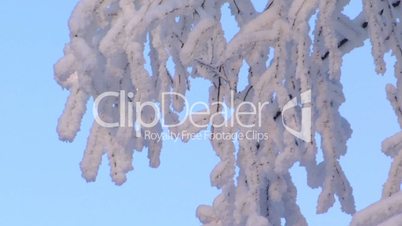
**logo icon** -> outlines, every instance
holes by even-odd
[[[286,130],[293,135],[298,138],[306,142],[311,142],[312,140],[311,117],[312,119],[311,104],[311,90],[307,90],[309,91],[304,92],[300,95],[301,101],[301,130],[297,131],[291,128],[285,124],[284,117],[280,117],[282,118],[282,123]],[[282,112],[282,116],[288,110],[294,108],[298,106],[297,97],[295,97],[286,104],[283,108]]]

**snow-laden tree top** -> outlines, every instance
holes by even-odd
[[[66,45],[63,58],[55,65],[56,81],[71,92],[57,128],[60,138],[65,141],[73,141],[79,129],[89,98],[95,99],[107,92],[128,91],[130,95],[105,100],[98,110],[99,116],[106,122],[122,121],[120,103],[130,102],[126,110],[148,123],[154,122],[158,115],[148,107],[138,111],[138,104],[159,103],[163,123],[178,124],[185,101],[173,94],[164,99],[165,93],[172,92],[184,95],[190,88],[190,77],[200,77],[210,81],[210,89],[199,92],[209,92],[209,112],[192,117],[202,128],[187,119],[182,124],[169,128],[172,133],[179,134],[184,131],[194,133],[207,129],[211,131],[210,143],[221,161],[210,174],[212,184],[222,191],[211,206],[200,206],[196,213],[203,225],[241,226],[280,225],[283,217],[288,225],[307,225],[296,203],[296,189],[288,170],[296,163],[306,169],[309,187],[322,189],[318,198],[317,213],[324,213],[333,205],[337,196],[344,213],[355,214],[355,208],[351,187],[339,163],[339,158],[347,152],[346,143],[352,132],[349,123],[339,114],[339,107],[344,102],[340,74],[343,55],[362,45],[370,38],[376,70],[380,74],[385,72],[384,53],[391,51],[397,60],[394,67],[397,84],[386,86],[388,98],[402,127],[402,35],[400,22],[402,14],[400,0],[363,0],[363,11],[355,18],[350,18],[341,12],[349,0],[270,0],[262,12],[257,12],[249,0],[80,0],[69,21],[71,42]],[[145,138],[145,132],[163,133],[162,120],[152,127],[124,126],[107,128],[94,121],[81,165],[83,177],[90,182],[95,180],[103,153],[108,155],[113,182],[123,184],[128,171],[132,170],[133,152],[147,149],[151,167],[158,167],[162,141]],[[354,215],[352,225],[399,225],[402,221],[402,201],[400,189],[402,178],[402,132],[384,140],[382,150],[394,159],[383,192],[383,200]],[[252,111],[252,104],[269,103],[259,112],[263,120],[251,114],[242,114],[239,120],[253,126],[248,128],[237,122],[229,126],[216,126],[225,120],[223,109],[217,102],[221,102],[232,108],[241,107]],[[304,121],[302,111],[289,110],[285,115],[283,108],[288,103],[311,110],[311,133],[302,140],[289,133],[288,127],[296,128]],[[222,6],[227,2],[240,30],[229,43],[224,37],[225,27],[220,23]],[[269,139],[216,139],[219,133],[245,133],[250,131],[269,134]],[[243,89],[238,89],[240,67],[245,63],[249,65],[247,86]],[[317,146],[314,134],[319,134],[324,161],[316,162]],[[144,52],[149,49],[151,70],[146,70]],[[170,58],[174,63],[174,71],[166,66]],[[317,18],[312,28],[309,23],[313,16]],[[294,98],[302,96],[301,104]]]

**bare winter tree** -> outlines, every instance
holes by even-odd
[[[117,185],[125,182],[127,172],[131,170],[133,152],[147,148],[151,167],[158,167],[162,142],[144,137],[147,132],[162,134],[164,124],[173,125],[169,129],[172,134],[188,133],[195,134],[203,130],[211,130],[210,143],[221,161],[211,172],[211,183],[222,191],[211,206],[199,206],[197,216],[204,225],[238,226],[242,225],[253,226],[280,225],[282,217],[288,225],[308,225],[296,202],[296,190],[289,171],[296,162],[306,169],[309,187],[322,189],[318,198],[317,213],[324,213],[333,205],[337,196],[344,212],[354,215],[351,225],[400,225],[402,221],[402,193],[399,188],[402,181],[402,131],[383,142],[383,152],[394,159],[384,188],[382,199],[356,214],[351,187],[339,163],[339,158],[347,152],[346,143],[352,133],[348,123],[338,112],[344,100],[340,75],[343,55],[362,45],[366,39],[370,39],[377,73],[385,73],[384,54],[389,51],[396,57],[395,72],[398,84],[386,86],[388,98],[402,127],[402,13],[400,0],[363,0],[363,11],[354,19],[341,13],[348,0],[269,0],[263,12],[257,12],[249,0],[80,0],[70,19],[71,42],[65,46],[64,57],[55,65],[56,81],[71,92],[58,125],[60,139],[72,142],[78,131],[89,99],[95,100],[107,92],[131,91],[128,95],[107,99],[99,106],[98,115],[105,122],[120,122],[120,126],[104,126],[94,121],[81,165],[82,175],[88,181],[95,181],[103,153],[108,155],[113,180]],[[185,95],[190,86],[190,77],[200,77],[210,81],[209,96],[209,110],[192,114],[181,124],[179,114],[184,110],[184,101],[177,94]],[[221,22],[221,6],[227,2],[240,30],[229,43],[225,38]],[[303,137],[297,137],[287,131],[286,125],[295,129],[304,122],[303,111],[309,110],[312,116],[310,133],[302,133]],[[244,134],[250,131],[269,134],[269,139],[218,139],[217,134]],[[224,123],[230,119],[224,115],[224,106],[246,109],[250,114],[231,115],[239,119],[231,125]],[[248,64],[248,83],[244,89],[238,90],[239,72],[243,64]],[[123,109],[153,127],[133,123],[131,118],[121,118],[121,110],[125,102],[129,103]],[[314,134],[319,134],[324,160],[318,163],[316,159],[318,149]],[[159,103],[161,117],[151,108],[141,108],[148,103]],[[144,52],[149,50],[151,71],[146,69]],[[284,108],[289,103],[303,110],[289,110],[285,115]],[[262,103],[266,103],[258,114],[251,114]],[[169,59],[174,62],[174,71],[166,66]],[[316,22],[308,24],[316,16]]]

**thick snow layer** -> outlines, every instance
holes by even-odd
[[[331,0],[296,0],[268,1],[264,10],[258,13],[250,0],[80,0],[70,19],[70,42],[64,47],[64,55],[54,67],[56,82],[70,92],[64,111],[59,120],[57,131],[61,140],[72,142],[79,130],[89,100],[98,98],[108,92],[124,94],[105,99],[97,110],[97,116],[105,122],[120,122],[118,127],[110,128],[100,125],[98,120],[93,124],[81,164],[82,176],[88,181],[95,181],[103,154],[108,156],[112,180],[119,185],[125,182],[127,172],[133,169],[132,160],[134,152],[147,149],[150,167],[159,167],[163,142],[143,135],[151,133],[159,137],[168,129],[162,125],[173,125],[168,128],[173,135],[187,132],[194,135],[206,130],[210,131],[210,143],[220,160],[210,175],[212,185],[220,189],[221,193],[210,206],[200,206],[196,213],[203,225],[238,226],[256,226],[279,225],[285,219],[287,225],[308,225],[297,204],[297,191],[289,172],[292,165],[299,164],[306,169],[309,187],[321,189],[317,204],[317,213],[325,213],[338,199],[344,213],[355,214],[352,225],[396,225],[401,223],[402,141],[402,134],[398,133],[384,141],[382,147],[385,154],[393,158],[389,177],[385,183],[382,200],[356,214],[352,188],[338,160],[347,152],[347,142],[352,133],[349,123],[340,115],[339,108],[345,100],[340,80],[343,55],[362,45],[366,39],[370,39],[377,73],[384,73],[386,69],[384,54],[390,50],[397,60],[394,67],[397,84],[387,85],[387,96],[402,127],[402,33],[400,20],[402,15],[400,0],[365,0],[362,12],[354,19],[341,13],[350,0],[335,1]],[[181,115],[186,108],[184,97],[190,88],[189,76],[207,79],[211,84],[209,89],[196,91],[209,93],[208,113],[196,112],[179,125]],[[240,29],[229,43],[224,37],[225,25],[221,23],[221,7],[227,4]],[[222,106],[227,104],[232,110],[239,107],[252,112],[261,103],[266,103],[259,111],[259,115],[242,114],[235,123],[219,127],[214,122],[232,119],[238,115],[225,115]],[[269,135],[269,139],[256,138],[217,140],[219,133],[244,135],[250,132]],[[248,67],[247,81],[239,91],[241,65]],[[318,164],[316,157],[318,150],[322,150],[324,160]],[[151,103],[160,108],[156,111],[141,107]],[[319,149],[314,134],[320,134],[321,140]],[[309,23],[313,16],[318,18],[313,25]],[[302,132],[288,130],[299,126]],[[126,118],[121,109],[132,117]],[[192,137],[185,137],[182,141],[187,142]],[[133,122],[133,118],[142,120]]]

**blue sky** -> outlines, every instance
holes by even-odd
[[[55,131],[57,120],[62,111],[68,93],[60,88],[53,80],[53,65],[62,55],[63,46],[68,40],[67,21],[76,1],[27,1],[3,0],[0,9],[0,143],[0,225],[15,226],[29,225],[33,226],[92,225],[191,226],[200,224],[195,216],[195,210],[198,204],[210,204],[219,191],[210,186],[209,173],[218,160],[207,141],[193,141],[188,144],[170,142],[166,143],[162,152],[162,163],[159,169],[149,169],[146,152],[134,154],[134,170],[129,174],[127,182],[119,188],[110,181],[108,161],[104,159],[96,182],[88,184],[81,177],[79,166],[92,118],[90,114],[86,115],[81,131],[73,144],[60,142]],[[344,60],[342,80],[347,101],[342,107],[342,113],[350,122],[354,131],[348,145],[349,149],[347,155],[341,159],[341,163],[354,189],[357,208],[360,209],[379,199],[382,187],[388,172],[390,160],[381,153],[380,148],[382,139],[395,133],[398,129],[395,117],[389,104],[385,98],[385,83],[394,82],[392,64],[388,65],[389,70],[385,76],[375,75],[369,47],[365,46],[346,56]],[[295,166],[293,170],[295,183],[299,186],[299,197],[298,201],[311,225],[345,225],[350,221],[350,217],[340,212],[338,204],[326,214],[318,216],[314,215],[316,202],[319,191],[306,188],[306,180],[304,171]],[[355,15],[360,6],[354,5],[348,8],[348,12]],[[387,62],[392,63],[392,58],[387,55]]]

